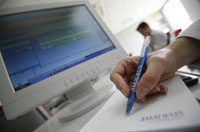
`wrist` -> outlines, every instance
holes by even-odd
[[[177,64],[177,60],[176,55],[173,49],[168,47],[161,49],[165,52],[166,64],[166,68],[171,70],[169,71],[171,72],[176,72],[178,68],[176,67],[178,67]]]
[[[158,65],[160,66],[158,67],[164,69],[164,71],[165,73],[176,72],[177,68],[176,70],[177,65],[176,58],[174,53],[172,49],[168,47],[165,47],[165,48],[158,50],[149,54],[148,58],[147,63],[149,63],[153,61],[155,65],[159,66]]]
[[[176,70],[185,65],[188,64],[197,59],[200,57],[200,51],[199,53],[200,47],[200,43],[199,43],[200,41],[190,38],[179,38],[170,45],[165,48],[171,52],[169,52],[174,60],[176,64]]]

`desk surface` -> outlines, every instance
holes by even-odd
[[[43,124],[34,131],[36,132],[56,132],[54,131],[60,132],[64,132],[68,131],[73,132],[77,132],[92,118],[101,108],[105,103],[105,102],[103,103],[89,112],[83,115],[78,118],[71,121],[65,122],[61,122],[57,119],[56,115]],[[190,90],[194,96],[194,97],[199,99],[200,101],[200,81],[198,84],[191,87],[190,86]]]
[[[56,115],[43,124],[34,131],[35,132],[56,132],[54,131],[59,132],[68,132],[66,131],[73,132],[77,132],[92,118],[100,109],[104,104],[106,102],[104,102],[87,113],[73,120],[65,122],[60,122],[57,117]]]

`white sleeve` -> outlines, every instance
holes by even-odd
[[[181,35],[177,37],[188,37],[200,40],[200,19],[196,21],[192,24],[185,30],[180,34]]]

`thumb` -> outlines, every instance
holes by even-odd
[[[151,61],[148,65],[146,72],[144,73],[139,82],[136,89],[136,95],[138,99],[142,99],[157,85],[163,72],[163,67],[160,62]]]

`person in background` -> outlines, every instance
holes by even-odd
[[[137,28],[137,31],[141,33],[144,37],[149,36],[151,36],[151,41],[150,46],[153,51],[163,48],[167,45],[168,45],[169,41],[169,39],[167,35],[168,34],[166,34],[162,32],[151,29],[149,25],[145,22],[141,22]]]
[[[161,82],[167,80],[171,78],[175,75],[175,73],[179,68],[196,60],[200,59],[200,19],[195,22],[184,31],[173,43],[162,49],[156,51],[149,54],[148,55],[146,63],[145,71],[138,83],[136,90],[136,98],[143,102],[146,102],[147,98],[148,95],[155,94],[167,93],[167,87],[164,87],[158,84]],[[139,61],[139,56],[133,56],[135,57],[131,57],[125,58],[119,62],[119,64],[115,67],[110,76],[110,78],[115,84],[118,89],[123,93],[125,97],[128,97],[130,92],[131,87]]]

